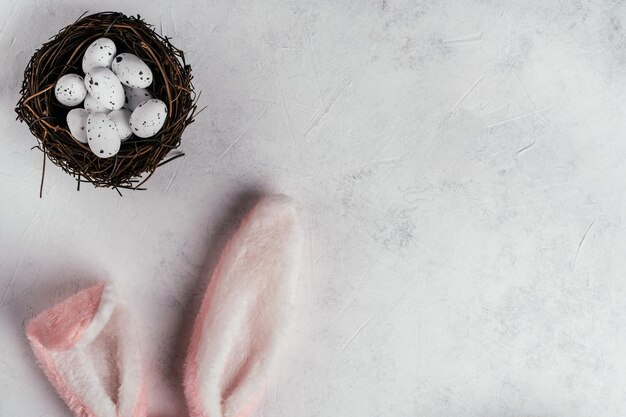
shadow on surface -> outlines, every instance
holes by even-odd
[[[239,194],[232,204],[225,208],[212,224],[215,224],[209,237],[202,267],[198,276],[194,279],[189,281],[188,286],[184,292],[184,307],[180,319],[180,324],[175,330],[172,338],[171,355],[172,359],[168,365],[171,377],[170,383],[178,388],[178,393],[183,397],[183,383],[184,363],[193,328],[196,315],[199,310],[204,294],[207,288],[213,272],[219,260],[223,250],[230,238],[234,233],[245,216],[265,193],[263,187],[258,187],[250,187]]]

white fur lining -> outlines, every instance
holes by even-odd
[[[72,348],[60,351],[51,351],[50,355],[60,373],[71,390],[76,393],[81,402],[99,417],[132,417],[141,388],[141,370],[139,349],[137,345],[137,336],[126,310],[119,300],[112,286],[106,286],[103,291],[98,310],[82,336]]]
[[[287,199],[280,197],[263,201],[256,207],[247,224],[242,225],[231,247],[222,255],[219,272],[212,278],[211,300],[203,327],[197,358],[198,376],[198,389],[207,416],[236,417],[257,401],[276,365],[284,342],[283,337],[294,307],[294,297],[300,270],[303,252],[303,232],[297,220],[295,209]]]

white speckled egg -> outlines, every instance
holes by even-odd
[[[128,109],[132,112],[136,109],[138,105],[148,100],[153,98],[152,94],[148,90],[144,88],[137,88],[129,87],[124,85],[125,97],[125,103],[124,107]]]
[[[156,99],[151,99],[141,104],[132,112],[129,123],[133,133],[137,136],[143,138],[147,138],[155,135],[162,127],[164,125],[167,114],[167,107],[163,101]]]
[[[121,53],[115,57],[111,65],[111,69],[117,76],[122,83],[130,87],[139,88],[146,88],[152,83],[153,75],[151,70],[145,62],[135,55],[128,53]]]
[[[82,143],[87,143],[86,126],[87,119],[89,112],[82,108],[76,108],[69,111],[66,117],[68,127],[73,137]]]
[[[122,142],[129,138],[133,134],[129,124],[131,113],[128,109],[120,109],[118,110],[114,110],[109,113],[108,116],[115,124],[117,128],[120,139]]]
[[[120,148],[121,142],[116,125],[106,114],[100,113],[90,113],[87,119],[87,137],[89,146],[94,154],[101,158],[106,158],[116,155]]]
[[[62,104],[66,106],[73,107],[81,103],[85,99],[87,92],[83,78],[76,74],[67,74],[61,77],[60,77],[55,86],[54,92],[57,100]]]
[[[84,83],[89,93],[103,106],[108,109],[113,110],[119,109],[123,107],[125,98],[122,85],[113,72],[107,68],[103,67],[96,67],[86,74]]]
[[[83,57],[82,66],[84,73],[89,73],[94,67],[105,67],[110,68],[117,51],[115,43],[111,39],[105,38],[99,38],[89,45]]]
[[[103,113],[107,114],[112,111],[103,106],[95,97],[88,93],[84,101],[84,108],[90,113]]]

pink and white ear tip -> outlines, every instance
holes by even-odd
[[[185,391],[191,417],[244,417],[250,415],[277,367],[279,358],[285,346],[288,327],[295,308],[295,298],[303,254],[303,233],[294,204],[285,196],[274,196],[261,199],[246,217],[224,250],[211,279],[196,320],[185,366]]]
[[[295,206],[284,195],[262,198],[246,217],[224,250],[210,282],[196,320],[185,367],[185,392],[192,417],[245,417],[250,415],[276,369],[285,344],[290,321],[295,309],[295,297],[303,259],[303,233]],[[125,307],[111,287],[99,284],[80,292],[37,316],[28,323],[26,333],[39,364],[52,384],[78,417],[145,417],[147,409],[145,389],[137,334]]]
[[[26,333],[39,364],[54,387],[76,415],[82,417],[144,417],[146,413],[146,401],[137,335],[125,307],[119,300],[113,288],[101,283],[80,292],[33,318],[27,325]]]

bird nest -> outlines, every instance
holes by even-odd
[[[88,182],[97,187],[138,190],[159,166],[184,155],[180,153],[165,159],[167,154],[179,147],[185,127],[192,123],[197,112],[197,99],[192,82],[191,67],[186,63],[183,51],[173,46],[168,38],[158,34],[139,16],[129,16],[115,12],[105,12],[82,17],[74,23],[64,28],[36,51],[26,67],[19,101],[15,109],[19,120],[28,124],[30,130],[37,140],[36,148],[43,152],[43,165],[40,195],[43,187],[46,158],[77,180],[79,190],[81,182]],[[107,37],[114,41],[119,51],[133,53],[149,65],[153,73],[152,94],[167,104],[168,116],[163,128],[154,136],[146,139],[133,136],[123,143],[117,155],[110,158],[99,158],[90,150],[89,146],[74,139],[67,126],[66,117],[70,109],[62,105],[55,99],[54,88],[56,81],[66,73],[80,73],[83,54],[89,45],[99,37]]]

